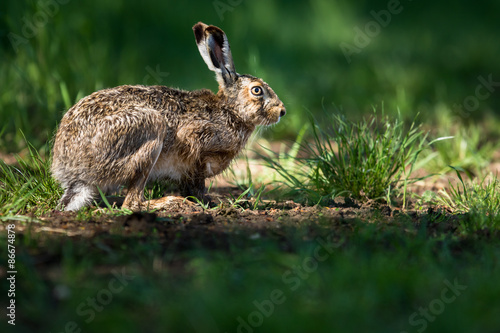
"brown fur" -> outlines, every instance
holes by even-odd
[[[143,191],[147,182],[156,179],[166,179],[179,182],[183,196],[191,195],[204,199],[204,179],[222,173],[234,158],[244,147],[249,137],[257,125],[268,125],[277,122],[285,112],[283,104],[269,86],[261,79],[227,70],[233,64],[228,45],[224,44],[225,35],[219,28],[198,23],[193,29],[203,58],[207,61],[207,52],[217,54],[216,64],[207,62],[208,67],[216,72],[220,86],[217,95],[208,90],[186,91],[160,86],[124,86],[98,91],[80,100],[63,117],[54,142],[52,173],[66,190],[60,202],[67,210],[75,210],[88,204],[98,194],[97,187],[106,192],[123,185],[129,187],[123,206],[135,210],[150,208],[162,208],[162,200],[144,202]],[[263,88],[263,93],[260,97],[252,94],[251,89],[255,84]],[[207,30],[217,33],[217,38],[213,39]],[[212,45],[216,50],[211,49],[206,45]]]

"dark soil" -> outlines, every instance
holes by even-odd
[[[160,237],[166,240],[179,237],[179,231],[186,240],[193,239],[201,241],[205,238],[211,238],[214,234],[246,234],[251,237],[257,238],[269,232],[274,233],[283,227],[318,224],[333,228],[345,226],[349,221],[380,222],[387,224],[399,223],[405,221],[417,224],[438,221],[440,230],[447,229],[453,233],[456,229],[453,216],[447,216],[431,209],[425,212],[418,212],[414,210],[408,210],[403,213],[400,209],[390,207],[373,201],[361,203],[348,198],[338,198],[327,206],[308,206],[289,201],[279,202],[262,200],[254,210],[255,199],[239,201],[236,205],[232,205],[226,198],[231,197],[238,197],[241,191],[236,188],[223,188],[211,193],[212,202],[223,202],[217,208],[206,209],[192,204],[180,205],[169,211],[143,212],[128,215],[114,216],[109,214],[89,213],[85,214],[72,212],[53,211],[30,221],[9,221],[17,224],[16,233],[40,234],[44,237],[55,237],[60,236],[82,238],[91,238],[105,234],[129,237]],[[430,226],[429,231],[436,227]]]

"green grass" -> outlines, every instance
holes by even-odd
[[[0,219],[11,217],[12,215],[31,214],[37,216],[55,208],[59,199],[62,194],[62,190],[52,177],[50,171],[50,161],[41,157],[34,147],[28,144],[28,156],[24,158],[17,157],[17,165],[8,165],[0,159]]]
[[[455,213],[460,214],[464,214],[462,221],[462,226],[466,232],[489,229],[500,229],[500,181],[496,175],[485,176],[480,180],[476,178],[465,182],[459,172],[464,169],[454,168],[460,181],[457,185],[450,184],[449,191],[442,191],[435,202],[446,207],[447,207]]]
[[[267,164],[282,176],[284,184],[293,193],[304,193],[309,202],[315,203],[327,199],[333,199],[338,196],[349,196],[362,201],[384,199],[390,204],[398,197],[402,197],[403,207],[406,202],[406,186],[416,180],[409,178],[420,153],[431,144],[425,140],[427,136],[414,122],[406,129],[404,122],[397,118],[372,116],[359,122],[353,122],[340,115],[333,115],[327,119],[327,126],[320,126],[311,120],[313,142],[302,142],[302,133],[296,141],[300,147],[299,151],[292,149],[294,165],[290,166],[290,159],[283,161],[270,157],[264,157]]]
[[[423,223],[418,226],[402,217],[396,223],[367,224],[358,220],[338,221],[323,219],[300,226],[283,224],[279,234],[261,232],[261,237],[256,240],[243,230],[230,234],[230,238],[218,233],[208,248],[194,240],[189,247],[177,247],[184,234],[167,243],[157,236],[145,237],[122,237],[106,234],[90,239],[44,238],[35,234],[18,239],[16,295],[17,313],[16,332],[44,331],[49,332],[63,332],[68,322],[73,322],[84,332],[120,331],[177,332],[237,332],[241,317],[255,331],[290,332],[388,332],[413,332],[426,326],[426,332],[494,332],[500,324],[497,311],[500,271],[498,264],[500,249],[497,238],[484,238],[472,243],[469,239],[430,232],[431,224]],[[6,239],[3,233],[0,238],[0,257],[6,258]],[[431,307],[432,320],[428,320],[418,311]],[[116,283],[116,274],[130,277]],[[2,290],[9,289],[5,278],[0,283]],[[449,284],[459,285],[459,290],[449,291]],[[8,324],[2,320],[0,327],[4,332]],[[96,308],[86,303],[96,299]],[[448,302],[441,301],[444,293]],[[351,228],[343,227],[348,222]],[[273,298],[277,303],[270,305]]]

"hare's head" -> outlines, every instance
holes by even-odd
[[[267,83],[260,79],[249,75],[240,75],[235,70],[230,48],[226,35],[220,28],[199,22],[193,28],[196,40],[200,53],[210,70],[214,71],[219,85],[219,89],[218,96],[225,99],[239,111],[244,120],[255,125],[269,125],[278,122],[286,112],[284,105]]]

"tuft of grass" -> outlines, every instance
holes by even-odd
[[[52,177],[50,171],[50,159],[45,159],[41,157],[39,153],[31,144],[27,143],[29,155],[25,158],[17,157],[17,165],[9,165],[0,160],[0,219],[12,218],[13,216],[30,213],[38,216],[46,212],[55,208],[63,191]]]
[[[363,201],[384,199],[390,204],[397,197],[402,196],[403,208],[406,203],[406,188],[408,184],[417,180],[409,178],[413,170],[414,165],[421,151],[430,144],[426,141],[427,135],[413,122],[407,130],[401,118],[391,120],[387,116],[379,118],[374,115],[370,118],[355,122],[348,121],[342,115],[332,115],[330,124],[323,129],[311,119],[312,135],[312,143],[301,143],[299,156],[308,156],[304,158],[294,157],[295,163],[294,167],[286,166],[279,160],[263,156],[268,166],[280,174],[284,180],[283,183],[295,194],[304,194],[306,199],[319,202],[325,199],[332,199],[340,195],[346,195]]]
[[[456,214],[465,214],[465,218],[462,221],[462,227],[468,232],[491,228],[496,229],[500,227],[500,181],[496,175],[492,175],[486,176],[479,180],[475,178],[466,183],[460,173],[465,171],[460,168],[452,167],[455,171],[460,182],[457,186],[450,183],[449,191],[441,191],[437,199],[437,203],[446,207]]]

